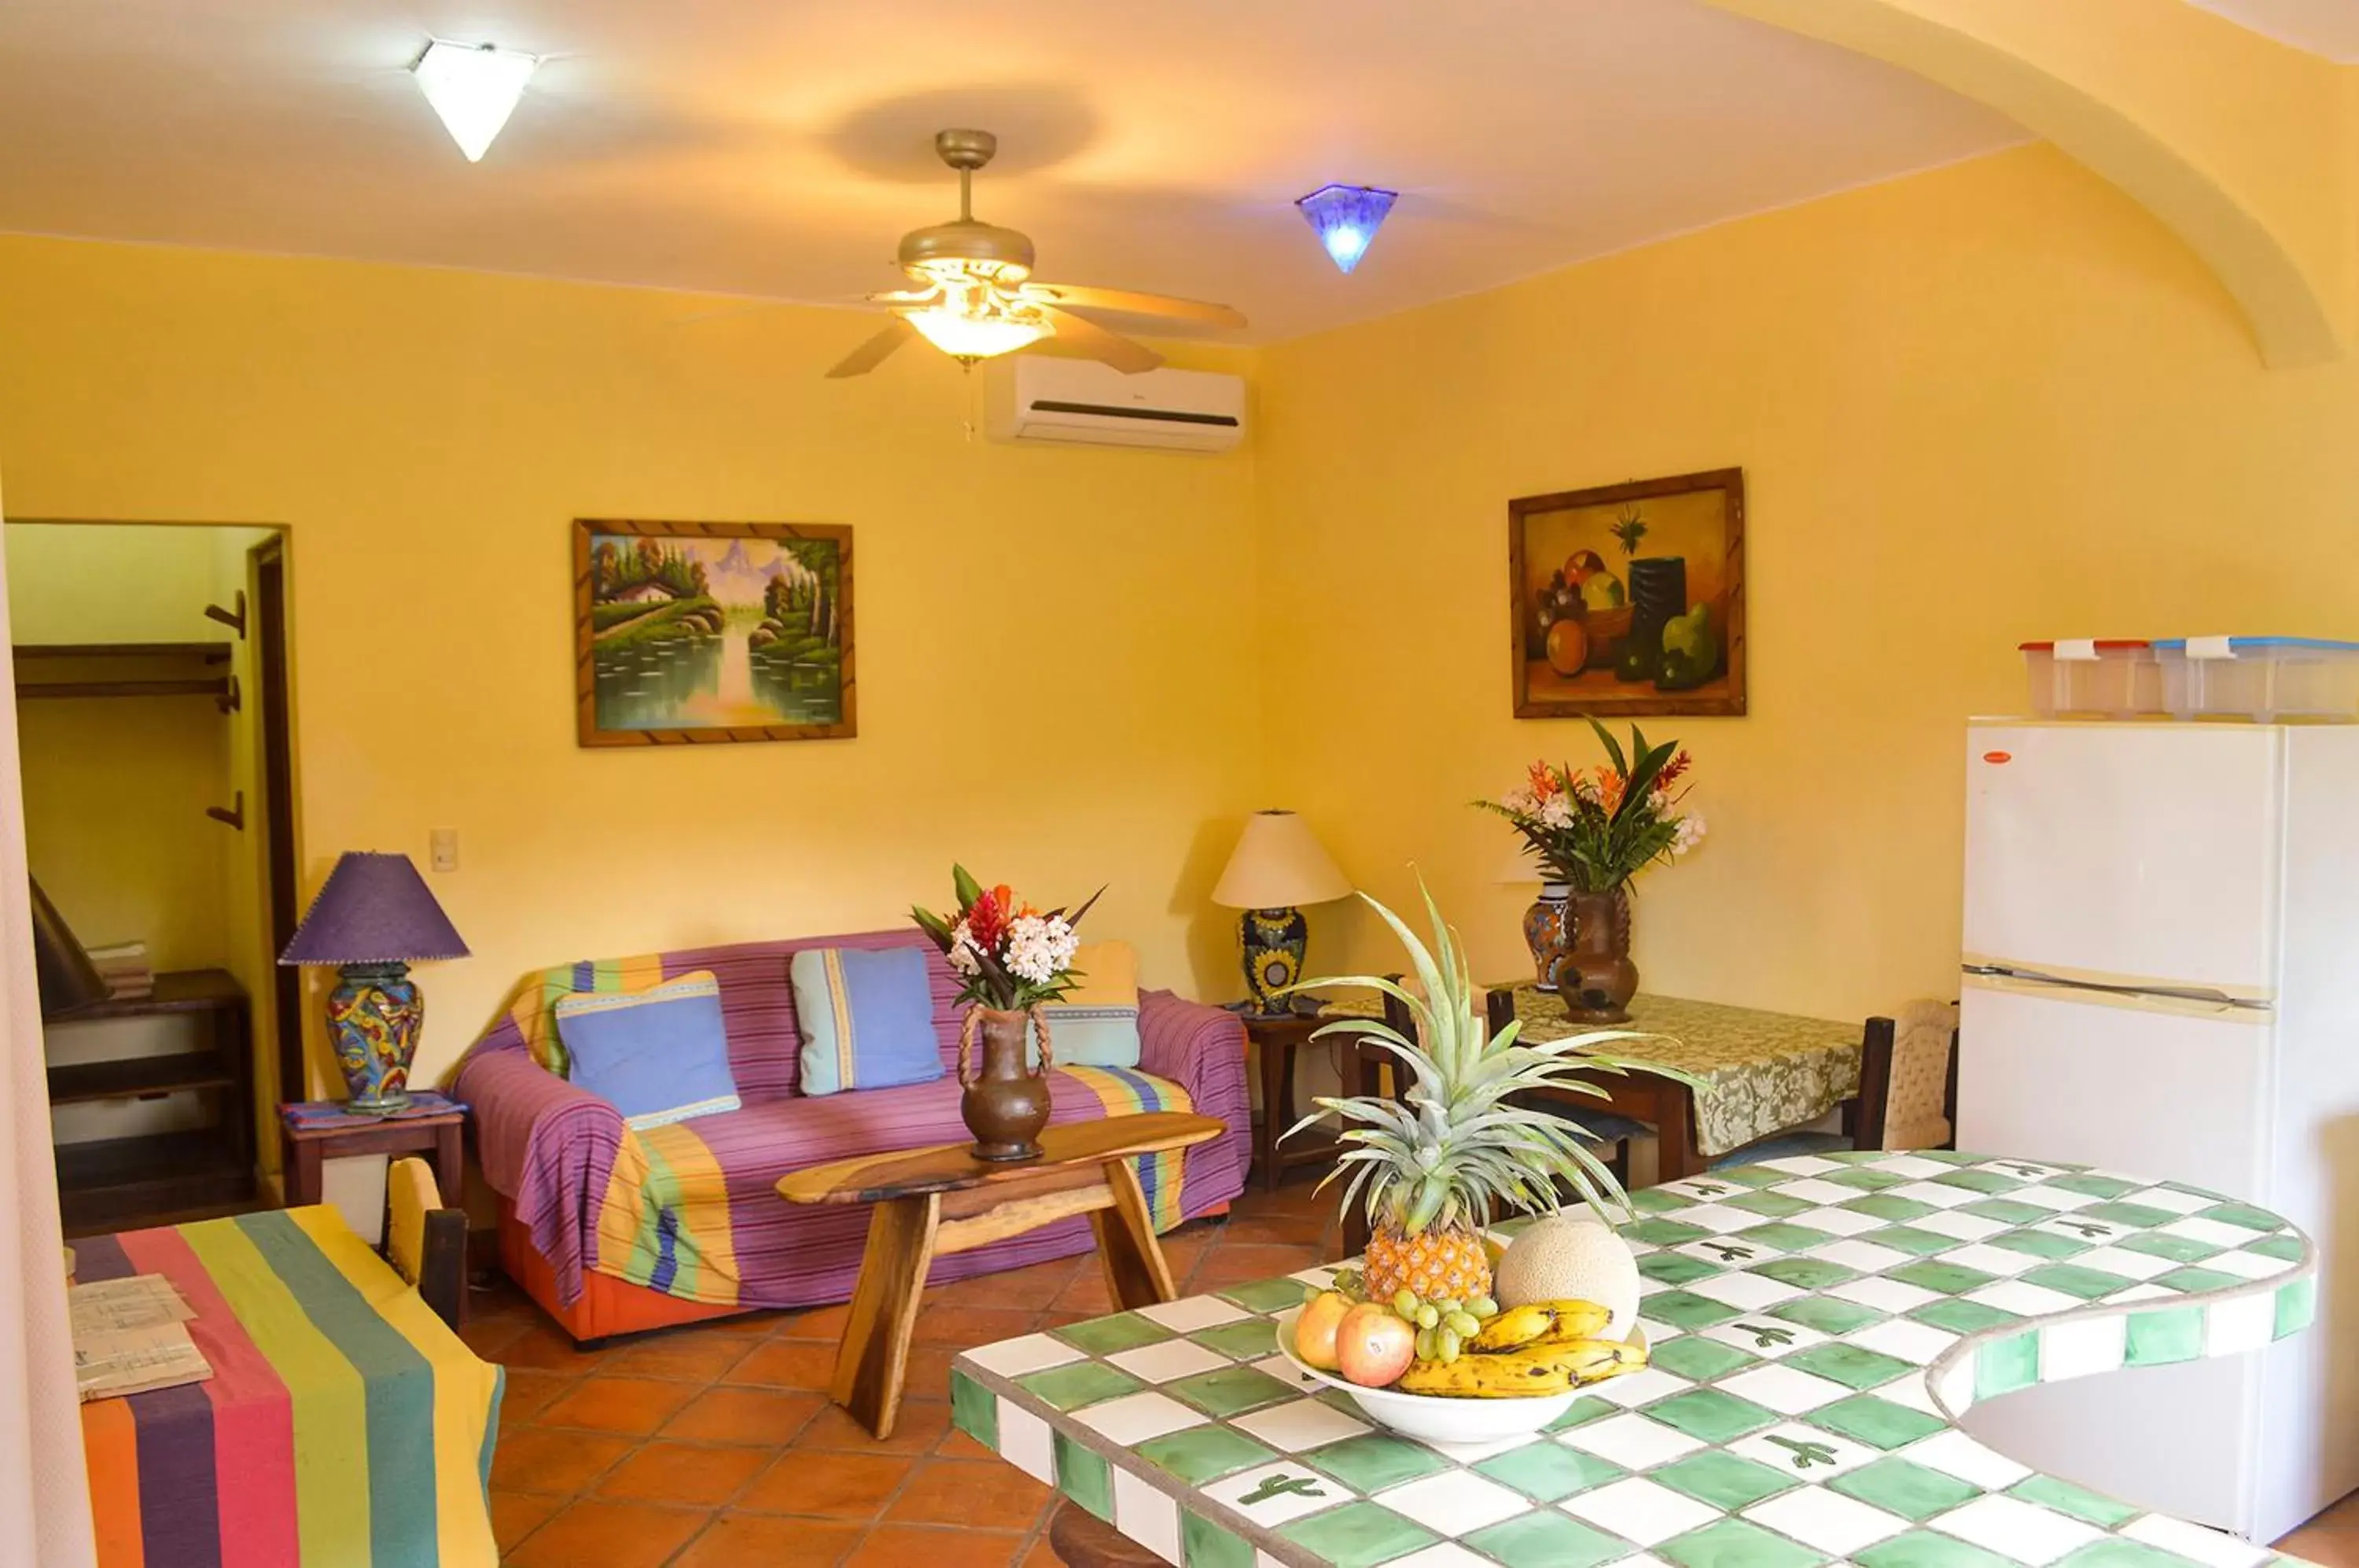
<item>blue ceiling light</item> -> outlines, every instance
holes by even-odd
[[[1342,272],[1350,274],[1360,261],[1397,201],[1397,193],[1387,190],[1338,184],[1328,185],[1299,200],[1296,204],[1317,233],[1322,245]]]

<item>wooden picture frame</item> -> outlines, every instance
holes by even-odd
[[[1509,610],[1515,717],[1740,716],[1747,711],[1743,470],[1733,468],[1514,499],[1508,506]]]
[[[577,739],[585,748],[849,738],[856,735],[853,538],[849,527],[811,524],[713,523],[578,518],[573,527]]]

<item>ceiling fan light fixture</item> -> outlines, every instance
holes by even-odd
[[[1054,332],[1047,321],[1033,321],[1004,315],[973,315],[940,306],[905,312],[905,318],[940,351],[966,362],[994,357],[1019,350]]]
[[[469,161],[479,162],[508,120],[541,60],[538,56],[486,44],[468,45],[434,38],[411,68],[419,88]]]
[[[1332,183],[1299,200],[1296,204],[1319,236],[1321,244],[1339,269],[1348,276],[1361,260],[1397,201],[1397,192],[1382,189]]]

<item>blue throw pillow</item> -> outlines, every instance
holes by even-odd
[[[790,975],[800,1036],[799,1086],[805,1095],[821,1095],[847,1090],[883,1088],[933,1081],[943,1076],[924,953],[914,946],[882,950],[807,949],[792,954]]]
[[[614,1105],[631,1128],[646,1128],[739,1108],[740,1100],[731,1070],[717,979],[711,971],[696,971],[638,992],[606,994],[579,993],[560,998],[553,1007],[559,1036],[571,1062],[570,1080]]]

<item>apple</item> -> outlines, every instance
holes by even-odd
[[[1408,1369],[1415,1357],[1415,1327],[1397,1314],[1388,1303],[1366,1302],[1353,1307],[1343,1317],[1336,1331],[1338,1367],[1343,1378],[1362,1387],[1379,1388],[1392,1384]]]
[[[1334,1371],[1338,1367],[1338,1329],[1356,1302],[1338,1290],[1326,1290],[1307,1304],[1298,1318],[1295,1330],[1295,1351],[1305,1365],[1322,1370]]]

